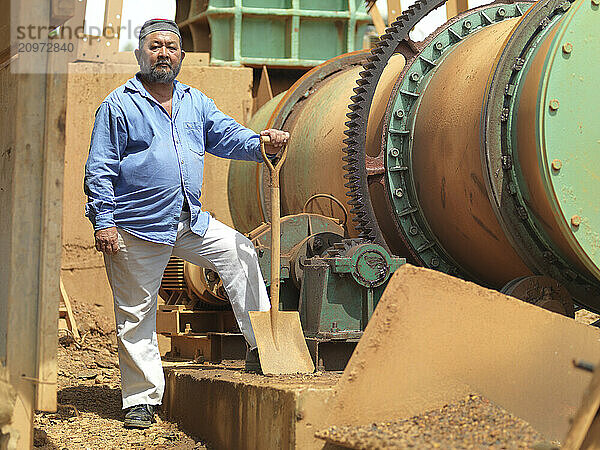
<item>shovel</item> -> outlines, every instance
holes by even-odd
[[[264,161],[270,172],[271,218],[271,285],[270,292],[271,310],[266,312],[254,311],[249,313],[252,326],[257,343],[261,366],[264,374],[281,374],[310,373],[314,372],[314,365],[309,353],[301,326],[300,317],[298,311],[279,311],[280,272],[280,206],[279,173],[287,154],[287,144],[282,153],[279,162],[274,166],[267,157],[263,143],[271,142],[269,138],[261,136],[261,150]]]

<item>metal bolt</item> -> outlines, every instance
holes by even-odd
[[[581,224],[582,220],[582,218],[578,215],[573,215],[571,218],[571,225],[575,227],[577,227]]]
[[[463,23],[463,27],[468,30],[471,29],[472,25],[471,21],[467,20],[466,19]]]
[[[417,73],[415,72],[410,75],[410,79],[415,82],[416,82],[420,79],[420,75]]]
[[[501,17],[505,17],[506,15],[506,10],[503,8],[499,8],[497,12],[497,15]]]
[[[434,48],[437,50],[442,50],[444,46],[442,42],[438,42],[434,44]]]
[[[418,228],[414,226],[411,226],[409,230],[409,232],[412,236],[416,236],[418,233]]]
[[[559,159],[554,159],[551,164],[552,168],[555,170],[560,170],[562,167],[562,161]]]
[[[403,118],[405,114],[403,110],[400,109],[395,111],[395,115],[397,119],[401,119]]]
[[[565,42],[567,43],[563,44],[562,49],[565,54],[569,54],[572,52],[573,46],[570,42]]]
[[[404,194],[403,190],[400,188],[396,188],[394,191],[395,196],[399,198],[401,198]]]
[[[560,104],[558,99],[551,99],[549,103],[549,108],[553,111],[555,111],[559,109],[559,106]]]
[[[398,157],[400,152],[399,153],[399,149],[395,148],[391,148],[393,149],[390,149],[390,155],[393,157]]]
[[[438,258],[435,258],[435,257],[431,259],[430,263],[431,267],[437,267],[439,266],[439,262]]]

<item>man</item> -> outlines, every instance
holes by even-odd
[[[217,109],[213,101],[197,90],[176,81],[184,56],[179,29],[174,21],[154,19],[145,23],[140,32],[139,47],[135,52],[140,69],[136,76],[107,96],[97,111],[85,173],[86,213],[94,226],[96,249],[104,253],[105,264],[114,297],[123,403],[126,427],[148,428],[153,420],[155,407],[161,404],[164,388],[164,380],[156,333],[157,296],[163,273],[171,255],[217,271],[229,296],[236,319],[249,347],[245,365],[248,370],[260,370],[258,355],[248,311],[269,311],[269,301],[253,245],[247,238],[201,211],[200,195],[205,151],[226,158],[262,161],[258,135],[240,125]],[[270,137],[271,144],[265,146],[266,152],[274,156],[290,136],[286,132],[270,129],[259,134]]]

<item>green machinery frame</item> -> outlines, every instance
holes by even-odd
[[[190,0],[188,12],[181,6],[177,18],[185,41],[191,37],[195,51],[211,51],[211,65],[261,65],[287,67],[312,67],[340,54],[362,48],[362,40],[367,26],[371,21],[362,0],[212,0],[204,1]],[[210,48],[205,47],[210,39]]]

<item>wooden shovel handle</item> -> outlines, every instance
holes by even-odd
[[[272,184],[279,188],[279,173],[282,166],[287,156],[287,152],[288,148],[286,143],[281,153],[279,161],[277,162],[275,166],[273,165],[268,157],[263,144],[267,144],[271,142],[270,136],[260,136],[261,151],[263,158],[263,160],[269,169],[271,176],[271,180]]]
[[[279,178],[279,173],[287,154],[287,144],[285,145],[279,161],[275,166],[271,163],[266,154],[264,147],[265,142],[270,142],[270,139],[263,139],[269,137],[261,136],[261,151],[265,163],[269,169],[270,173],[271,215],[271,286],[270,290],[271,298],[271,312],[272,326],[275,327],[277,313],[279,309],[280,273],[280,201]]]

